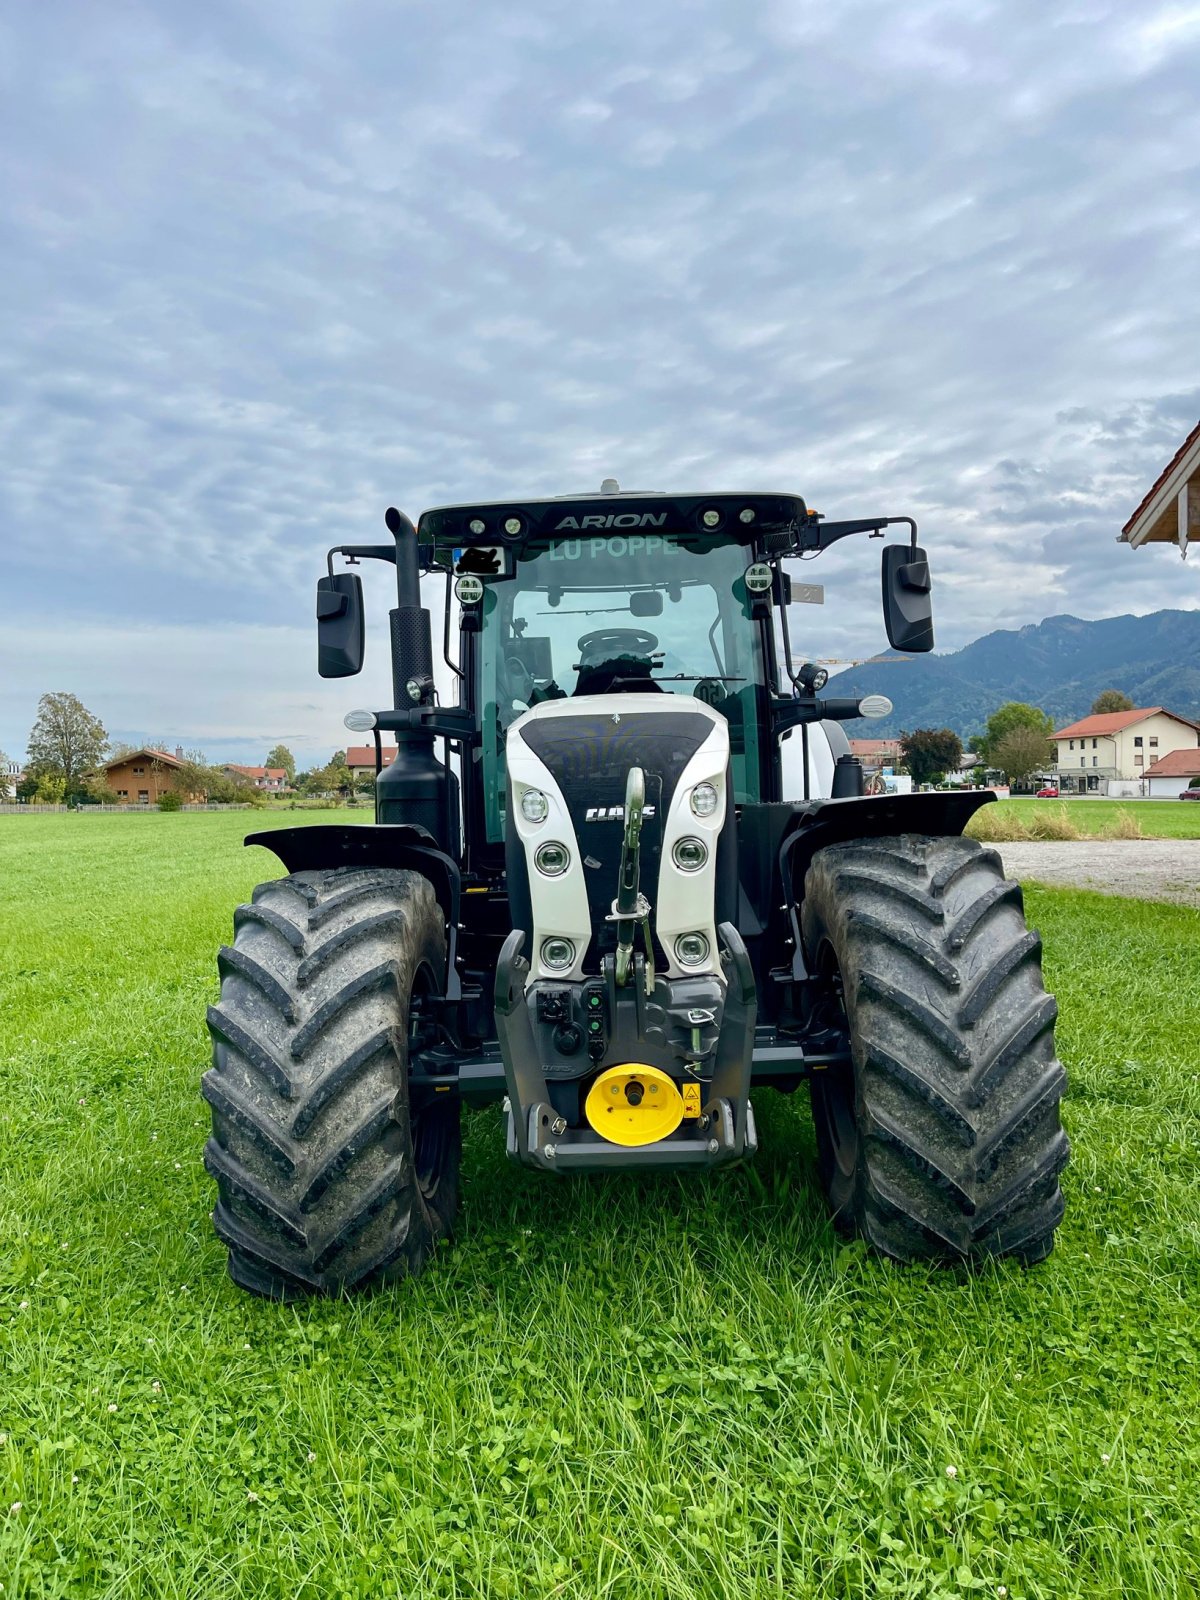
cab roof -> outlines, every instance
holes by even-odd
[[[441,546],[520,544],[589,532],[648,529],[713,538],[723,535],[731,542],[748,543],[766,533],[792,533],[813,519],[801,496],[760,491],[689,494],[667,494],[650,491],[609,491],[592,494],[470,503],[429,509],[420,516],[417,533],[419,544]]]

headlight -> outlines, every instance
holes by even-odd
[[[458,578],[455,585],[455,594],[461,605],[475,605],[483,598],[484,588],[482,582],[477,576],[467,574]]]
[[[751,594],[758,595],[767,593],[772,588],[773,576],[771,567],[766,562],[757,562],[752,564],[745,570],[744,581],[747,589]]]
[[[691,808],[694,814],[699,817],[710,817],[716,812],[719,802],[718,793],[714,785],[708,782],[701,782],[692,789],[690,799]]]
[[[526,820],[536,824],[544,821],[548,815],[549,803],[544,793],[535,789],[531,788],[524,791],[520,803],[521,811]]]
[[[540,845],[535,853],[535,863],[539,871],[545,875],[553,877],[560,875],[566,871],[570,863],[570,853],[566,846],[558,842],[547,842]]]
[[[681,966],[694,967],[701,965],[707,960],[709,953],[709,942],[706,936],[699,932],[691,932],[680,935],[675,941],[674,948],[676,959]]]
[[[543,941],[541,948],[541,958],[543,965],[553,970],[562,971],[570,968],[575,960],[575,946],[570,940],[553,937]]]
[[[672,853],[675,864],[683,871],[692,872],[700,870],[705,864],[708,858],[708,850],[703,841],[698,838],[690,836],[677,840]]]

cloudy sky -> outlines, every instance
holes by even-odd
[[[670,0],[375,3],[350,0],[43,0],[0,15],[0,549],[0,746],[19,757],[41,691],[77,692],[117,737],[157,736],[244,761],[284,738],[305,762],[346,741],[339,720],[348,705],[387,702],[382,620],[357,684],[316,679],[311,590],[329,542],[380,537],[384,507],[595,487],[609,473],[631,488],[794,488],[827,514],[914,513],[936,562],[940,647],[1065,610],[1084,617],[1200,604],[1200,567],[1166,546],[1134,553],[1113,543],[1123,521],[1200,412],[1200,5],[1194,0],[905,0]],[[825,558],[826,608],[804,610],[814,653],[862,655],[881,647],[875,545]]]

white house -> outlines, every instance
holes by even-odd
[[[1109,793],[1110,787],[1137,782],[1143,786],[1150,767],[1162,757],[1179,750],[1196,751],[1200,746],[1200,724],[1159,707],[1153,707],[1088,716],[1060,730],[1053,735],[1057,748],[1056,775],[1063,793]]]

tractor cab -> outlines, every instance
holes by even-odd
[[[733,523],[742,537],[679,515],[671,502],[662,509],[590,515],[583,507],[551,503],[550,514],[535,523],[527,505],[518,519],[526,532],[495,548],[451,545],[449,559],[462,626],[463,701],[477,714],[481,737],[484,836],[494,843],[504,839],[508,732],[533,707],[569,700],[581,715],[597,700],[650,694],[697,703],[717,711],[729,727],[736,800],[757,802],[764,794],[762,726],[766,714],[772,662],[755,595],[747,588],[745,570],[755,559],[746,524]],[[465,522],[483,524],[485,532],[494,520],[472,515]]]

